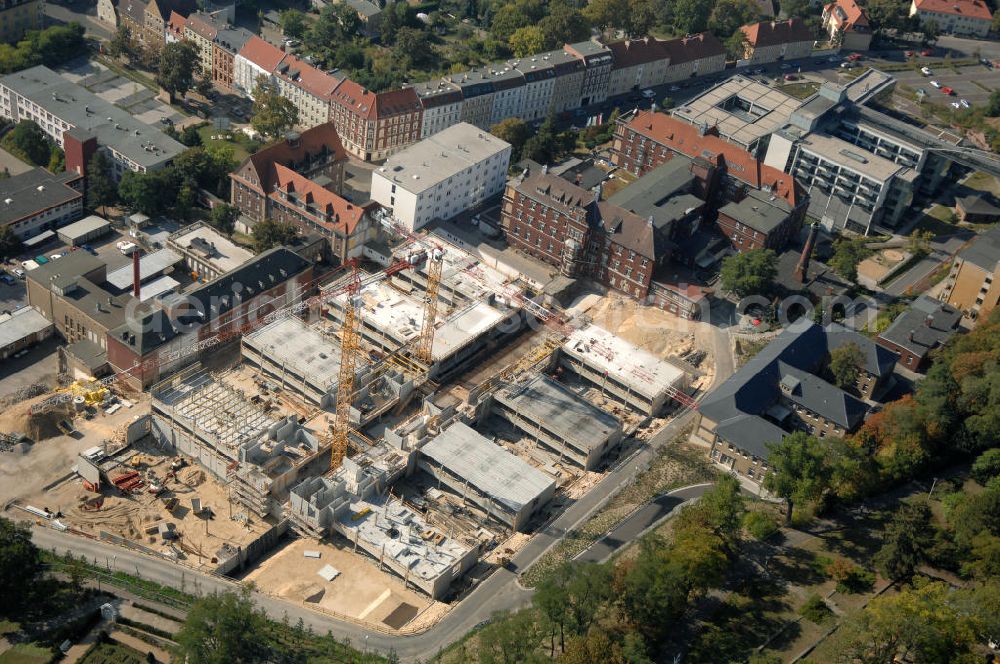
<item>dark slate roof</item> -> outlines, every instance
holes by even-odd
[[[993,271],[1000,260],[1000,226],[994,226],[984,233],[975,238],[969,246],[959,252],[958,256],[965,261],[969,262],[987,271]]]
[[[690,169],[691,160],[679,154],[645,175],[635,182],[611,196],[609,202],[627,209],[644,218],[653,217],[655,226],[660,227],[677,217],[677,206],[670,203],[678,197],[683,197],[685,209],[702,205],[702,201],[688,194],[696,178]]]
[[[719,214],[723,214],[730,218],[747,226],[754,230],[766,235],[774,231],[789,217],[790,211],[787,204],[781,199],[776,199],[773,203],[768,200],[769,195],[765,192],[752,191],[739,202],[730,202],[719,209]]]
[[[866,370],[877,375],[891,370],[898,356],[856,333],[836,324],[824,328],[804,319],[791,325],[731,377],[707,395],[698,408],[702,415],[717,423],[717,432],[727,441],[754,455],[767,458],[766,443],[776,441],[771,439],[781,428],[762,417],[780,398],[782,380],[796,385],[799,392],[786,397],[846,428],[851,428],[860,421],[867,409],[863,403],[815,375],[831,350],[849,342],[857,343],[866,357]]]
[[[239,267],[185,294],[177,294],[162,299],[163,309],[156,307],[147,308],[138,316],[108,333],[138,354],[144,355],[184,332],[195,328],[228,312],[244,300],[252,298],[303,272],[311,263],[286,247],[277,247],[263,253]],[[194,311],[204,311],[204,316],[196,315]],[[167,311],[175,312],[172,320]],[[241,293],[241,298],[235,298],[234,293]]]
[[[88,339],[82,339],[67,346],[65,350],[92,372],[108,362],[106,351]]]
[[[0,224],[4,225],[13,223],[40,213],[49,208],[53,208],[82,198],[82,194],[66,184],[67,180],[75,179],[76,174],[62,175],[54,175],[45,169],[38,167],[17,175],[12,176],[0,181]]]
[[[909,308],[897,317],[889,327],[878,337],[909,351],[919,358],[923,358],[932,349],[942,345],[956,333],[962,317],[961,312],[949,305],[922,294]]]

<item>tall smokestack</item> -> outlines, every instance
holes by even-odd
[[[137,246],[132,253],[133,263],[133,294],[136,299],[140,298],[140,291],[141,287],[140,276],[140,250]]]
[[[819,226],[815,223],[811,225],[801,256],[795,269],[794,274],[799,283],[806,283],[807,273],[810,261],[810,256],[813,249],[818,232]]]

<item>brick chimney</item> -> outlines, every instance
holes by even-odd
[[[140,256],[141,252],[137,246],[132,254],[133,262],[133,294],[136,299],[140,298],[141,285],[140,276]]]
[[[798,282],[804,284],[807,278],[808,267],[810,262],[810,256],[813,249],[819,228],[818,224],[812,224],[809,231],[802,253],[794,271],[794,275]]]

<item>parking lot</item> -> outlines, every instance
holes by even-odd
[[[932,68],[931,76],[924,76],[918,71],[906,71],[892,72],[901,85],[905,85],[915,90],[922,88],[927,92],[925,103],[945,103],[965,99],[974,106],[986,103],[992,91],[1000,89],[1000,71],[988,68],[981,64],[957,68],[957,73],[953,68],[940,67]],[[954,96],[950,98],[931,85],[932,80],[937,82],[943,87],[951,87],[954,91]]]
[[[103,99],[127,111],[141,121],[151,125],[161,125],[161,121],[166,118],[178,125],[186,118],[181,113],[156,98],[155,93],[145,86],[117,74],[98,62],[83,58],[77,58],[60,69],[60,74],[72,81],[82,86]]]

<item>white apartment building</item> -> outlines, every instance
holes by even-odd
[[[523,117],[523,107],[525,88],[525,81],[521,72],[508,66],[504,66],[497,64],[498,69],[491,69],[490,74],[494,83],[495,91],[492,112],[489,124],[490,127],[505,119],[515,117]]]
[[[286,55],[274,71],[272,79],[277,83],[279,94],[292,102],[299,111],[298,125],[304,128],[310,128],[329,121],[330,115],[330,99],[340,80],[313,67],[293,55]]]
[[[555,69],[549,61],[543,60],[538,56],[531,56],[523,59],[510,61],[508,65],[522,74],[524,82],[523,98],[521,104],[521,113],[519,117],[528,122],[532,122],[544,119],[547,115],[552,96],[555,83]]]
[[[459,122],[461,117],[463,101],[461,92],[456,86],[443,80],[415,84],[413,88],[419,99],[423,112],[420,139],[425,139]]]
[[[923,22],[934,21],[942,32],[947,33],[985,38],[989,34],[992,24],[992,13],[984,0],[912,0],[909,13],[911,17],[915,15]]]
[[[511,154],[511,145],[472,125],[464,122],[448,128],[393,155],[372,174],[371,198],[392,211],[393,215],[411,231],[418,229],[435,219],[447,220],[500,194],[504,187]]]

